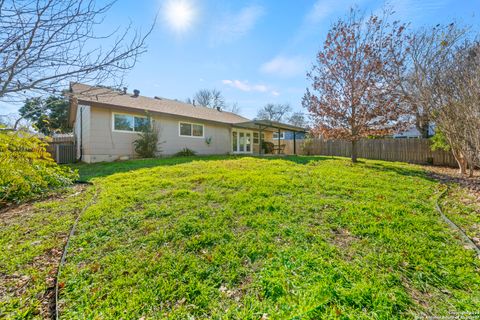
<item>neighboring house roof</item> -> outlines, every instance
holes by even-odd
[[[195,106],[191,104],[185,103],[179,101],[156,97],[152,98],[139,95],[135,97],[132,93],[127,93],[104,87],[99,87],[76,83],[71,83],[70,89],[73,96],[78,100],[79,104],[93,102],[108,105],[112,107],[120,107],[145,111],[157,112],[165,114],[180,116],[230,124],[245,122],[250,120],[246,118],[231,112],[223,111],[219,111],[215,109],[201,106]],[[75,112],[72,113],[71,116],[75,116]]]

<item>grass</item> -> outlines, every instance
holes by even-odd
[[[450,188],[447,196],[441,199],[440,204],[448,218],[453,221],[461,228],[462,228],[471,239],[480,239],[480,204],[474,196],[465,192],[463,188],[456,186]],[[480,245],[480,240],[477,240],[478,244]]]
[[[62,192],[56,199],[39,202],[33,205],[27,204],[0,214],[0,318],[25,319],[40,317],[45,318],[50,318],[50,307],[52,299],[55,272],[61,255],[64,242],[76,215],[81,209],[91,195],[89,191],[82,193],[77,187]]]
[[[64,285],[61,294],[61,317],[67,319],[85,318],[162,319],[319,319],[393,319],[416,318],[423,314],[439,316],[478,310],[480,303],[480,260],[474,257],[473,251],[465,249],[455,233],[444,224],[434,209],[434,201],[438,193],[438,183],[429,179],[420,168],[406,164],[368,161],[353,166],[348,160],[317,157],[254,158],[248,157],[192,157],[77,166],[83,179],[93,181],[100,191],[97,201],[83,215],[72,243],[61,281]],[[2,238],[0,249],[23,243],[12,231]],[[25,267],[25,263],[8,262],[8,272]],[[74,199],[63,200],[65,210],[82,202]],[[38,228],[49,228],[47,222]]]

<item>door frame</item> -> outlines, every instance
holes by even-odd
[[[251,130],[245,129],[241,129],[233,128],[230,133],[230,148],[232,153],[235,154],[252,154],[253,152],[253,131]],[[237,132],[237,149],[239,149],[240,143],[240,133],[244,133],[246,138],[246,133],[250,134],[250,151],[241,151],[233,150],[233,132]]]

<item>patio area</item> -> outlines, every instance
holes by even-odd
[[[252,151],[253,155],[271,156],[276,155],[296,155],[299,147],[298,142],[299,138],[303,139],[306,132],[305,128],[279,122],[268,120],[253,120],[247,122],[234,124],[236,128],[252,131],[253,133],[253,146]],[[266,153],[263,147],[263,142],[271,142],[274,144],[272,153]],[[241,144],[240,140],[242,132],[238,132],[238,139],[237,150],[240,150]],[[292,141],[292,146],[291,150],[286,148],[290,141]],[[235,153],[235,136],[233,136],[234,143],[233,144],[233,149]],[[287,139],[287,135],[284,133],[291,133],[290,137]],[[258,148],[254,147],[258,144]]]

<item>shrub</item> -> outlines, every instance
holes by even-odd
[[[436,128],[436,132],[435,133],[430,139],[432,144],[431,145],[431,151],[440,150],[450,151],[451,149],[450,145],[449,145],[444,133],[438,128]]]
[[[184,148],[180,151],[175,154],[177,156],[195,156],[197,152],[185,147],[186,148]]]
[[[72,184],[74,180],[78,178],[78,174],[67,167],[61,167],[55,163],[46,149],[47,144],[35,136],[26,132],[18,131],[0,131],[0,208],[11,201],[16,203],[30,199],[54,188],[66,186]]]
[[[139,133],[139,138],[133,142],[135,151],[140,157],[145,158],[153,158],[158,154],[156,153],[161,152],[159,145],[159,131],[157,127],[151,122],[151,118],[148,116],[148,124],[144,126],[144,127],[141,133]]]
[[[262,144],[262,148],[264,151],[264,153],[269,154],[273,153],[274,149],[274,143],[267,141],[263,141]]]

